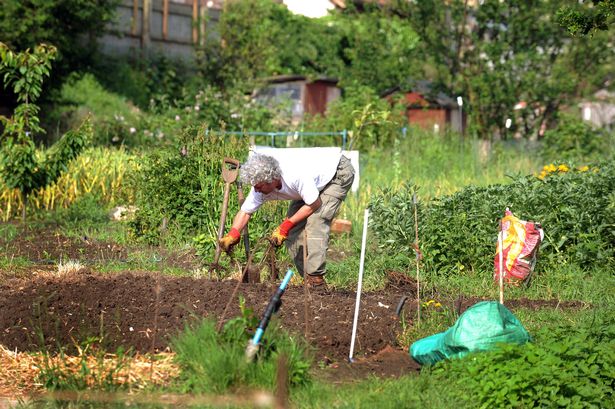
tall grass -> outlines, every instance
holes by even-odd
[[[410,182],[419,186],[419,193],[423,198],[427,198],[450,194],[470,184],[481,186],[496,183],[506,183],[507,175],[520,174],[530,174],[537,170],[540,162],[534,153],[534,149],[527,142],[500,142],[492,144],[473,138],[463,138],[458,133],[435,134],[419,129],[411,129],[404,137],[403,133],[389,149],[371,151],[362,155],[361,172],[361,189],[368,187],[372,189],[381,186],[395,187]]]
[[[357,192],[349,194],[339,216],[352,220],[356,226],[362,226],[363,210],[367,207],[372,194],[384,187],[398,187],[404,184],[412,184],[418,187],[419,200],[426,200],[430,198],[451,194],[469,185],[484,186],[497,183],[507,183],[510,175],[531,174],[539,170],[542,164],[531,144],[524,142],[503,142],[491,144],[472,138],[463,138],[457,133],[436,134],[420,129],[412,129],[404,135],[402,133],[388,149],[360,152],[360,187]]]
[[[263,339],[260,351],[255,362],[245,362],[244,351],[250,339],[249,329],[255,327],[256,323],[251,312],[243,308],[244,316],[229,321],[218,333],[215,321],[207,319],[187,327],[184,332],[173,340],[173,348],[177,354],[176,358],[182,370],[182,377],[177,387],[183,392],[204,393],[221,393],[244,386],[263,387],[272,390],[276,384],[276,375],[283,355],[287,360],[289,386],[307,385],[309,381],[308,370],[311,365],[304,342],[279,330],[273,321]]]
[[[114,203],[119,200],[130,200],[130,195],[123,188],[123,182],[126,174],[136,163],[133,156],[122,149],[102,148],[98,147],[87,150],[69,164],[67,171],[52,185],[34,192],[29,197],[28,208],[40,210],[51,210],[68,207],[77,200],[86,195],[94,195],[100,198],[104,203]],[[19,214],[23,205],[18,190],[8,189],[0,182],[0,217],[4,222]]]
[[[418,201],[425,201],[438,196],[451,194],[469,185],[484,186],[492,184],[510,182],[509,175],[531,174],[539,170],[542,164],[531,144],[524,142],[504,142],[488,145],[481,141],[454,133],[437,134],[417,128],[411,128],[405,135],[400,132],[399,137],[389,149],[361,152],[360,161],[360,186],[357,192],[349,193],[338,216],[352,221],[353,229],[351,237],[333,238],[334,245],[347,249],[349,257],[336,265],[329,265],[329,270],[336,272],[335,283],[341,285],[356,282],[356,275],[358,271],[358,261],[352,258],[359,255],[364,212],[374,194],[384,187],[398,187],[404,184],[416,185]],[[384,270],[413,268],[414,254],[389,254],[383,255],[378,253],[378,243],[371,242],[374,251],[367,252],[366,261],[366,277],[370,287],[378,286],[378,282],[385,278]],[[376,275],[371,274],[375,269]]]

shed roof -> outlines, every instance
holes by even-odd
[[[313,78],[303,75],[279,75],[277,76],[267,77],[263,79],[266,83],[272,84],[277,83],[300,81],[306,81],[311,83],[314,82],[326,82],[335,85],[339,82],[338,79],[330,77],[317,77]]]

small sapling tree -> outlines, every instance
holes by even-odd
[[[33,191],[51,185],[67,168],[67,164],[81,152],[91,135],[92,131],[89,118],[77,129],[68,132],[52,146],[46,149],[37,149],[33,139],[34,135],[43,133],[38,116],[40,108],[34,103],[41,93],[44,78],[49,76],[51,68],[51,61],[55,58],[56,50],[53,46],[44,44],[38,45],[32,50],[28,49],[22,52],[11,51],[5,44],[0,43],[0,73],[5,88],[12,87],[19,104],[15,109],[12,117],[0,116],[0,121],[4,128],[0,137],[0,177],[9,189],[18,189],[22,199],[22,220],[25,221],[28,195]]]

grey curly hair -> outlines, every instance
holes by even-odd
[[[241,181],[250,185],[253,186],[259,183],[270,183],[275,179],[281,179],[281,171],[279,163],[275,158],[262,154],[255,153],[241,166],[240,175]]]

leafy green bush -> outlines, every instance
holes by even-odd
[[[53,85],[58,88],[70,73],[89,67],[96,53],[97,43],[96,38],[105,32],[105,27],[114,17],[119,0],[103,0],[92,2],[84,2],[80,0],[57,0],[50,2],[38,1],[4,0],[0,9],[0,39],[14,49],[24,50],[42,42],[55,45],[59,52],[59,58],[55,64],[51,80],[46,86]]]
[[[603,130],[593,128],[590,124],[575,117],[568,116],[564,116],[556,128],[546,132],[542,142],[541,154],[546,162],[565,161],[583,161],[588,162],[607,158],[613,154],[614,135],[609,135]]]
[[[447,380],[455,379],[459,380],[459,388],[465,392],[465,398],[483,408],[555,407],[570,408],[615,408],[615,322],[612,314],[606,319],[595,322],[590,326],[580,328],[563,325],[559,327],[546,329],[537,334],[537,342],[519,346],[503,346],[497,351],[473,354],[462,359],[439,364],[433,371],[445,376]]]
[[[136,132],[139,123],[143,115],[140,110],[124,98],[105,89],[92,74],[86,74],[80,77],[74,75],[62,87],[58,103],[50,113],[51,121],[56,124],[58,128],[71,128],[86,116],[91,115],[94,127],[94,143],[98,145],[126,145],[133,146],[142,143],[142,132]]]
[[[305,385],[309,383],[308,370],[311,364],[310,360],[306,355],[307,345],[296,338],[288,335],[274,325],[270,325],[263,340],[256,362],[252,363],[245,362],[244,353],[251,337],[250,332],[254,330],[258,324],[258,320],[252,311],[244,307],[242,302],[242,316],[233,319],[226,323],[220,332],[216,331],[216,323],[211,320],[205,320],[187,329],[172,341],[173,348],[177,354],[176,358],[181,368],[181,392],[209,392],[222,393],[229,389],[244,386],[255,386],[273,389],[275,385],[279,359],[284,354],[287,358],[289,382],[291,386]]]
[[[93,118],[95,134],[94,142],[99,145],[119,145],[131,147],[146,146],[174,146],[183,128],[208,123],[213,129],[229,129],[235,131],[246,129],[253,131],[270,130],[272,113],[266,108],[254,103],[251,98],[235,90],[222,91],[212,87],[200,87],[197,83],[180,91],[172,90],[179,85],[167,85],[157,90],[153,89],[144,93],[152,96],[148,101],[147,109],[142,110],[120,94],[109,91],[91,74],[75,76],[63,86],[57,104],[51,112],[47,126],[59,129],[70,128],[88,114]],[[179,97],[165,92],[180,93]],[[144,80],[142,86],[149,82]]]
[[[212,252],[215,246],[225,185],[221,175],[223,157],[231,157],[243,161],[247,156],[248,147],[247,138],[226,137],[212,132],[206,133],[204,128],[187,127],[181,138],[182,142],[172,148],[153,151],[143,158],[140,168],[129,179],[129,184],[135,192],[136,205],[139,209],[130,224],[131,231],[137,239],[154,244],[159,243],[162,237],[162,225],[165,218],[166,229],[174,232],[174,237],[182,237],[186,242],[191,236],[201,233],[209,237]],[[254,236],[263,232],[262,227],[272,231],[274,225],[283,219],[281,206],[265,206],[250,222],[250,235]],[[231,224],[234,213],[239,209],[235,185],[231,185],[231,190],[226,228]],[[207,252],[202,249],[199,250],[204,257]],[[199,238],[200,248],[204,239]]]
[[[615,237],[612,232],[615,212],[615,167],[612,163],[603,163],[585,171],[579,170],[553,173],[542,180],[534,176],[516,177],[509,185],[493,185],[485,187],[470,186],[454,194],[418,204],[419,234],[425,264],[432,273],[446,275],[459,270],[460,266],[471,272],[492,271],[499,221],[507,207],[521,219],[541,222],[545,232],[545,239],[540,249],[539,270],[545,270],[564,263],[573,263],[583,268],[612,263],[615,250]],[[372,228],[386,247],[412,254],[411,246],[414,241],[414,223],[412,203],[413,187],[406,185],[398,189],[386,188],[377,193],[370,202]]]

